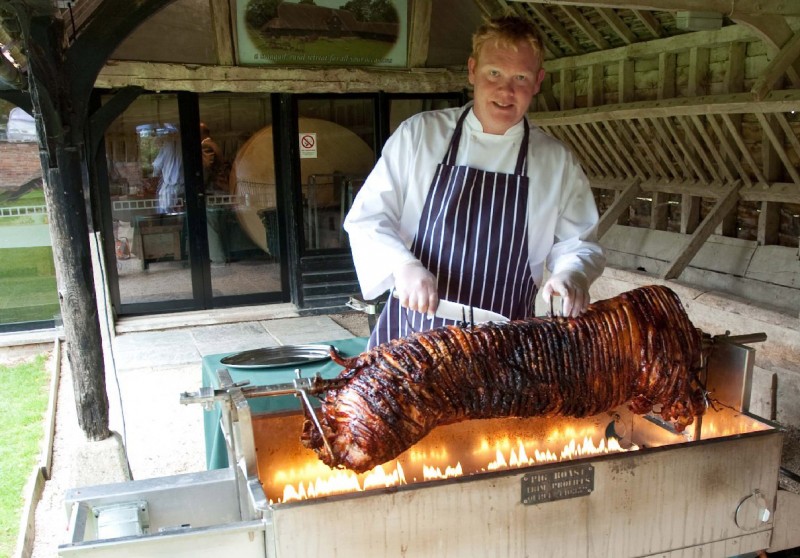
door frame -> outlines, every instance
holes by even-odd
[[[122,303],[116,266],[112,265],[105,266],[107,272],[105,281],[116,317],[210,309],[225,307],[286,302],[290,300],[289,273],[289,262],[292,256],[287,249],[287,237],[292,236],[287,227],[288,220],[279,216],[278,229],[281,253],[287,256],[280,258],[281,291],[213,297],[211,278],[211,265],[207,232],[206,202],[204,189],[199,127],[200,121],[199,97],[197,93],[180,91],[172,92],[158,92],[177,95],[185,188],[185,203],[188,234],[186,240],[189,256],[192,297],[182,300],[130,303]],[[100,140],[95,160],[97,203],[103,239],[103,250],[106,262],[116,262],[116,252],[111,209],[111,200],[104,138]],[[280,139],[277,126],[273,125],[276,161],[278,155]],[[119,110],[120,114],[134,101],[133,97]],[[280,186],[276,195],[280,205],[282,195]],[[271,95],[273,108],[275,105],[275,95]],[[102,129],[100,138],[106,132]]]

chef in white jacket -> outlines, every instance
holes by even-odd
[[[540,287],[546,301],[556,293],[563,297],[563,314],[574,317],[583,312],[589,303],[589,286],[603,271],[605,258],[596,238],[597,210],[586,176],[569,148],[530,124],[525,115],[544,77],[542,46],[535,26],[521,19],[506,16],[486,23],[473,35],[473,51],[468,63],[468,77],[474,88],[473,102],[465,107],[420,113],[403,122],[386,142],[381,157],[355,199],[345,221],[363,297],[372,299],[391,289],[392,293],[371,335],[370,346],[455,321],[435,316],[441,298],[519,319],[533,315],[536,292]],[[552,274],[542,287],[545,264]]]

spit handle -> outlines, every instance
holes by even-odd
[[[715,337],[715,341],[723,341],[728,343],[741,344],[746,344],[758,342],[763,342],[767,340],[767,334],[763,332],[755,333],[729,336],[731,335],[717,336]]]

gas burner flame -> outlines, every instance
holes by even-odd
[[[421,479],[412,476],[411,483],[439,480],[486,472],[526,467],[543,463],[551,463],[598,455],[635,450],[639,447],[622,448],[616,438],[601,438],[596,445],[591,434],[584,434],[582,443],[577,441],[577,432],[571,430],[566,432],[554,431],[555,439],[568,440],[559,451],[535,448],[535,441],[511,440],[507,438],[491,443],[485,438],[473,454],[472,462],[485,464],[465,473],[461,461],[457,460],[455,465],[439,465],[433,464],[448,460],[450,452],[446,450],[426,451],[415,447],[399,458],[359,475],[351,471],[330,469],[318,462],[305,464],[298,469],[277,472],[272,483],[276,488],[283,484],[283,496],[276,501],[270,500],[270,504],[279,504],[334,495],[360,492],[409,484],[401,460],[409,467],[421,470]]]

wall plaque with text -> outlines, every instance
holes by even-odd
[[[577,464],[568,466],[525,474],[521,480],[521,502],[526,505],[531,505],[571,498],[588,495],[594,490],[594,467],[589,464]]]

